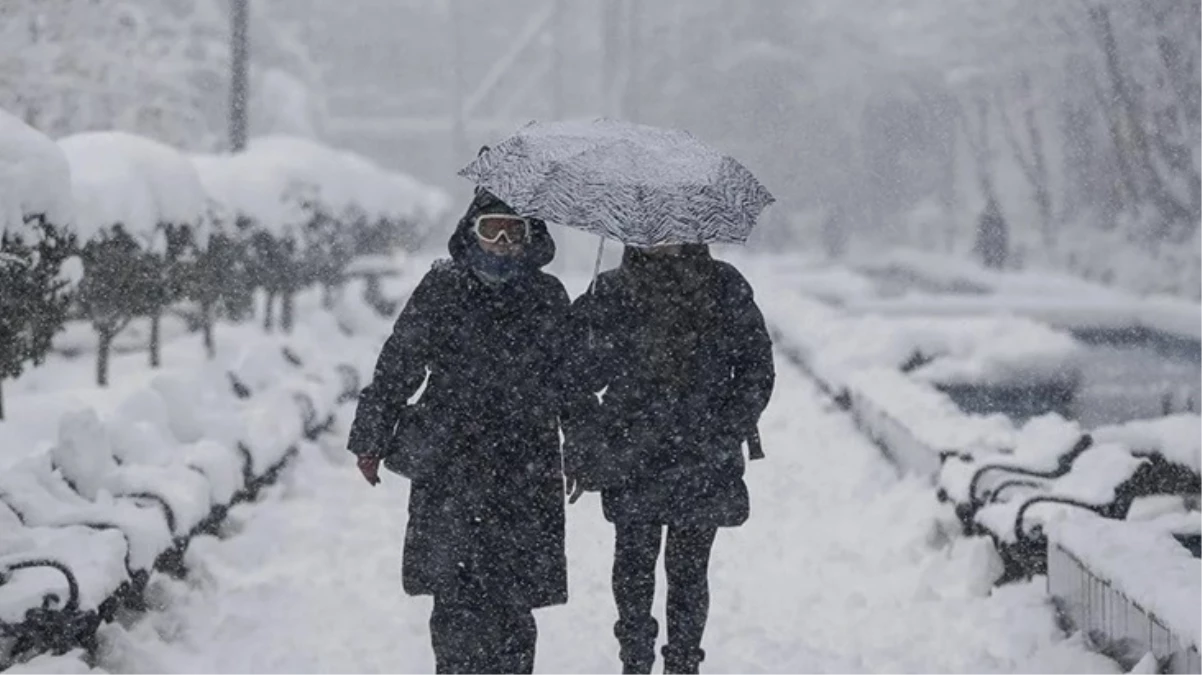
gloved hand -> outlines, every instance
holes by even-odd
[[[380,483],[380,479],[378,474],[381,457],[370,455],[360,455],[357,459],[357,465],[360,472],[370,485],[374,486]]]
[[[565,473],[565,492],[568,496],[568,503],[573,504],[582,496],[585,490],[584,485],[579,479],[575,472]]]
[[[598,489],[592,484],[586,467],[595,462],[597,449],[590,444],[579,442],[579,435],[573,434],[566,438],[563,450],[564,457],[565,492],[568,496],[568,504],[574,504],[586,491]]]

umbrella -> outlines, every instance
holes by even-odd
[[[634,246],[686,243],[744,243],[762,210],[775,200],[765,187],[739,162],[706,145],[687,132],[604,119],[588,121],[532,122],[496,146],[482,151],[476,159],[458,173],[502,199],[518,213],[590,232]]]

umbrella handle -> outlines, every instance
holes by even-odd
[[[593,294],[602,262],[605,239],[603,236],[599,238],[599,244],[596,257],[593,276],[589,286],[588,292]],[[594,347],[594,336],[591,313],[590,313],[588,330],[589,329],[588,345],[590,349]]]
[[[599,241],[592,280],[589,287],[589,292],[591,293],[596,283],[600,268],[602,263],[605,238],[603,236],[599,237]]]

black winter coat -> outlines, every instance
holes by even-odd
[[[685,256],[672,262],[654,261],[628,248],[620,268],[600,275],[592,291],[583,293],[572,305],[574,357],[571,369],[575,412],[566,426],[565,467],[589,489],[602,489],[604,513],[610,521],[726,527],[741,525],[749,516],[749,497],[743,477],[742,443],[753,433],[774,386],[774,370],[771,341],[749,284],[732,265],[711,259],[707,247],[687,247]]]
[[[361,395],[349,442],[352,453],[385,455],[394,427],[419,419],[433,453],[429,469],[413,477],[403,557],[403,587],[408,594],[470,599],[486,594],[500,601],[531,608],[565,603],[567,598],[562,467],[558,426],[563,329],[570,301],[559,280],[536,269],[550,261],[555,249],[543,224],[537,222],[527,256],[531,269],[499,287],[484,283],[465,263],[466,246],[475,246],[469,220],[481,209],[479,196],[451,239],[452,261],[437,262],[411,295],[379,357],[372,382]],[[412,406],[406,406],[429,372],[421,398]]]

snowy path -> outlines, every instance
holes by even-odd
[[[705,642],[707,672],[976,671],[1108,672],[1114,664],[1057,635],[1040,583],[1010,587],[988,597],[988,548],[979,542],[945,540],[935,527],[936,504],[930,488],[914,480],[901,480],[844,415],[831,409],[809,380],[778,354],[778,389],[761,425],[768,459],[749,465],[753,519],[744,527],[719,533],[712,565],[712,612]],[[341,437],[325,441],[332,464],[317,447],[309,448],[288,482],[266,503],[236,513],[242,531],[232,539],[199,541],[189,553],[195,573],[187,583],[158,581],[166,606],[130,631],[109,630],[110,651],[102,666],[129,671],[284,672],[431,672],[433,664],[426,630],[430,599],[404,597],[400,590],[400,552],[406,497],[405,481],[389,476],[381,488],[367,489],[341,449]],[[612,535],[594,494],[569,509],[570,605],[538,611],[540,638],[536,669],[541,672],[618,672],[609,581]],[[662,570],[655,611],[662,617],[664,595]]]

